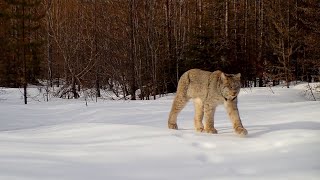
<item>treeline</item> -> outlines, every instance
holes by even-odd
[[[0,85],[8,87],[25,87],[29,84],[37,84],[39,79],[46,80],[50,86],[56,85],[60,86],[59,96],[78,98],[80,90],[87,89],[95,89],[96,96],[100,97],[100,91],[104,89],[112,90],[117,94],[137,98],[134,93],[140,88],[140,99],[156,97],[156,95],[175,91],[178,80],[182,73],[191,68],[199,68],[212,71],[219,69],[229,73],[242,73],[243,86],[264,86],[268,83],[276,84],[280,81],[289,82],[293,80],[299,80],[310,81],[319,77],[320,65],[320,3],[316,0],[177,0],[0,0]]]

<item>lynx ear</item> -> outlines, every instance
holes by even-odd
[[[235,78],[240,79],[241,77],[241,73],[239,73],[235,75]]]
[[[220,76],[221,76],[221,78],[223,81],[227,79],[224,73],[222,72]]]

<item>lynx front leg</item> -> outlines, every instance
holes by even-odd
[[[228,100],[224,102],[225,107],[229,117],[233,124],[233,127],[236,133],[242,135],[246,135],[248,134],[247,130],[243,127],[239,114],[239,112],[237,106],[237,99],[233,100]]]
[[[196,98],[194,99],[193,99],[195,110],[194,122],[195,128],[197,132],[202,132],[204,131],[204,127],[202,123],[203,116],[204,112],[203,103],[201,99],[200,98]]]
[[[211,105],[207,104],[204,107],[204,111],[205,127],[205,132],[210,133],[217,134],[217,130],[214,127],[214,115],[216,107],[216,106]]]

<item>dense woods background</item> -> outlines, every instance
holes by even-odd
[[[25,91],[28,84],[45,84],[50,87],[59,86],[59,91],[56,95],[60,97],[78,98],[81,91],[89,89],[99,98],[102,90],[112,90],[118,95],[130,95],[131,99],[136,99],[135,92],[139,89],[141,99],[152,97],[156,95],[175,91],[178,80],[182,73],[191,68],[199,68],[212,71],[219,69],[229,73],[242,73],[243,86],[263,86],[296,80],[312,81],[319,80],[320,72],[320,2],[316,0],[0,0],[0,86],[13,87],[24,87]]]

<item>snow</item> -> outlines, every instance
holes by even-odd
[[[17,89],[0,88],[0,180],[65,180],[134,179],[138,180],[163,179],[204,180],[219,179],[320,179],[320,101],[309,101],[305,96],[305,83],[288,89],[283,87],[242,89],[239,98],[239,108],[243,123],[250,134],[245,138],[235,135],[223,107],[218,108],[215,117],[215,124],[218,131],[216,135],[194,132],[193,127],[193,106],[191,101],[178,117],[178,123],[180,130],[167,130],[167,121],[168,115],[174,95],[169,95],[154,101],[113,101],[107,100],[89,101],[86,107],[84,100],[68,100],[53,98],[47,103],[37,88],[29,88],[30,97],[28,106],[23,104],[21,92]]]

